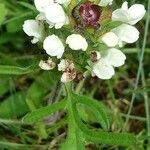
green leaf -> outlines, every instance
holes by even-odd
[[[4,3],[0,4],[0,26],[2,24],[7,14],[7,10],[4,4],[2,4]]]
[[[6,24],[7,33],[11,33],[20,32],[18,31],[22,30],[22,26],[24,22],[25,18],[21,18],[16,20],[15,20]],[[17,27],[17,28],[16,29],[16,27]]]
[[[54,103],[54,104],[44,107],[41,108],[31,112],[32,113],[28,113],[23,119],[23,122],[28,123],[34,123],[40,120],[41,119],[42,119],[47,116],[48,116],[53,113],[61,109],[65,108],[66,104],[66,100],[63,100],[57,103]]]
[[[79,103],[84,104],[84,105],[89,107],[92,111],[95,116],[97,121],[101,124],[103,128],[107,130],[108,128],[109,130],[110,125],[109,121],[108,112],[107,113],[105,108],[107,108],[101,103],[100,103],[93,99],[85,96],[81,96],[76,94],[73,94],[73,100],[75,100]]]
[[[32,5],[28,3],[24,2],[20,1],[22,2],[19,2],[17,3],[33,11],[36,11],[35,7]]]
[[[9,82],[8,78],[0,76],[0,96],[1,96],[6,93],[6,92],[10,90],[9,83]]]
[[[15,66],[1,65],[0,66],[0,74],[15,75],[21,75],[30,73],[34,71],[35,66],[23,67],[25,68]]]
[[[126,133],[119,133],[107,132],[99,130],[96,131],[88,128],[81,120],[77,110],[76,111],[75,107],[72,107],[72,111],[73,109],[74,116],[76,123],[80,129],[83,133],[84,136],[86,140],[90,142],[94,142],[104,144],[114,145],[127,146],[136,145],[137,141],[136,137],[134,135]]]
[[[84,132],[86,132],[84,135],[86,140],[90,142],[93,142],[101,144],[113,145],[124,146],[132,146],[137,144],[137,141],[135,136],[131,134],[127,133],[114,133],[110,132],[98,131],[92,131],[84,129]]]
[[[7,20],[2,23],[3,25],[13,21],[15,21],[19,19],[25,18],[29,17],[28,18],[32,16],[33,16],[33,12],[31,11],[27,11],[29,12],[22,13],[18,15],[16,15],[13,17]]]
[[[93,128],[93,129],[88,128],[86,124],[82,122],[81,117],[80,119],[79,113],[76,107],[74,106],[78,103],[77,102],[84,103],[85,105],[89,105],[88,102],[89,104],[90,100],[89,98],[86,103],[84,102],[83,101],[83,100],[86,101],[87,97],[86,99],[82,96],[74,95],[70,89],[71,87],[67,85],[66,84],[67,94],[67,101],[68,105],[67,106],[69,118],[71,115],[71,119],[74,125],[72,125],[74,126],[69,128],[71,129],[67,131],[72,133],[68,133],[69,135],[74,133],[75,128],[82,133],[80,135],[80,139],[83,139],[83,141],[90,142],[92,142],[102,144],[112,145],[127,146],[133,146],[137,144],[137,140],[135,136],[131,134],[125,133],[118,133],[108,132],[96,129]],[[96,111],[97,107],[93,102]],[[78,142],[75,138],[77,145],[79,141]],[[81,150],[86,149],[82,147]],[[91,107],[92,105],[92,103],[90,103]],[[70,142],[70,140],[67,141]],[[83,142],[82,145],[83,147]]]
[[[76,150],[84,150],[85,144],[85,140],[82,134],[82,133],[76,124],[75,117],[74,119],[74,114],[72,108],[73,106],[74,108],[74,103],[71,102],[70,99],[67,99],[67,104],[69,105],[67,105],[68,121],[68,134],[67,138],[65,142],[61,147],[61,150],[69,150],[67,149]]]
[[[73,126],[71,121],[70,124],[68,121],[68,127],[69,125],[68,129],[69,127],[68,132],[69,134],[65,142],[61,147],[60,150],[70,150],[68,149],[73,150],[84,150],[85,148],[85,139],[83,137],[82,133],[78,127]],[[69,132],[70,128],[74,129],[71,131],[70,130]]]
[[[25,101],[25,97],[26,93],[24,92],[19,92],[17,93],[12,95],[5,99],[4,100],[0,105],[0,117],[3,118],[13,118],[13,117],[15,118],[23,115],[28,111],[29,111],[28,107]]]

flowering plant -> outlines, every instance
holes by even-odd
[[[23,29],[27,35],[34,37],[31,43],[36,43],[38,42],[43,45],[43,48],[49,57],[47,61],[41,60],[39,65],[42,69],[47,70],[51,70],[58,66],[58,71],[61,71],[62,73],[61,81],[65,83],[73,80],[78,78],[79,75],[84,77],[86,71],[91,72],[92,76],[96,76],[101,79],[111,79],[115,72],[113,68],[122,66],[125,63],[126,57],[120,49],[124,44],[129,43],[133,43],[137,41],[139,37],[139,32],[134,26],[138,21],[142,19],[146,12],[144,6],[139,4],[135,4],[128,8],[128,2],[124,2],[121,8],[113,11],[111,7],[112,0],[104,0],[92,2],[88,1],[83,1],[78,2],[69,0],[60,0],[55,1],[51,0],[45,0],[41,2],[41,0],[35,0],[35,5],[39,13],[35,20],[26,20],[23,26]]]
[[[41,69],[49,71],[57,70],[61,75],[61,82],[66,83],[66,96],[64,100],[47,107],[34,111],[25,116],[24,121],[30,122],[34,122],[60,109],[67,109],[68,115],[68,136],[66,141],[61,148],[65,150],[68,149],[77,149],[82,150],[87,142],[93,142],[107,144],[114,144],[126,146],[129,145],[133,145],[137,143],[136,139],[133,135],[124,133],[117,133],[107,132],[109,129],[109,124],[110,120],[108,111],[106,113],[105,107],[97,102],[86,97],[75,94],[67,83],[74,80],[78,82],[84,79],[88,73],[88,75],[90,74],[104,80],[111,79],[115,72],[115,68],[124,65],[126,58],[125,54],[121,51],[121,47],[128,43],[133,43],[137,41],[139,37],[139,32],[134,25],[144,17],[146,11],[143,5],[139,4],[135,4],[129,7],[128,6],[128,2],[124,2],[120,9],[113,10],[111,6],[114,0],[87,1],[83,0],[79,1],[73,0],[34,0],[35,6],[38,12],[38,14],[35,19],[27,20],[24,22],[23,29],[27,35],[33,37],[32,43],[42,45],[44,53],[46,54],[39,63]],[[78,104],[87,106],[91,109],[104,131],[99,130],[97,131],[89,129],[86,124],[82,120],[79,111]]]

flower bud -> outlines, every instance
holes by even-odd
[[[91,2],[87,2],[83,4],[80,6],[80,7],[79,11],[82,18],[85,26],[97,26],[99,21],[100,15],[101,14],[100,7],[97,5],[91,3]]]

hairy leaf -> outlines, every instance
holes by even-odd
[[[44,107],[41,108],[31,112],[32,113],[28,113],[23,119],[23,122],[30,123],[34,123],[40,120],[41,119],[42,119],[47,116],[48,116],[53,113],[56,112],[61,109],[65,108],[66,104],[66,100],[63,100],[57,103],[54,103],[54,104]]]
[[[104,129],[109,129],[110,123],[109,124],[109,119],[107,111],[104,109],[106,108],[103,104],[98,102],[95,100],[85,96],[81,96],[76,94],[73,94],[73,100],[75,100],[79,103],[85,104],[84,105],[89,107],[91,109],[95,116],[97,120],[102,126]]]
[[[23,68],[15,66],[1,65],[0,66],[0,74],[15,75],[20,75],[27,74],[33,72],[33,71],[35,67],[36,66],[31,66]]]

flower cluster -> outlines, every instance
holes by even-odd
[[[70,0],[34,0],[35,6],[38,12],[38,14],[35,19],[27,20],[24,22],[23,29],[25,33],[29,36],[33,37],[32,43],[36,43],[39,42],[43,47],[43,49],[48,56],[48,60],[41,60],[39,64],[40,67],[45,70],[51,70],[55,68],[62,73],[61,80],[63,82],[69,82],[76,79],[80,75],[84,76],[85,71],[90,71],[93,76],[96,76],[101,79],[111,79],[115,72],[113,68],[122,66],[125,63],[126,57],[124,54],[119,48],[124,46],[124,44],[129,43],[133,43],[137,41],[139,37],[139,32],[134,26],[137,22],[143,18],[146,12],[144,6],[140,4],[135,4],[128,8],[128,2],[124,2],[120,8],[114,11],[110,8],[114,0],[102,0],[94,2],[92,1],[82,2],[82,0],[78,3],[74,1]]]

